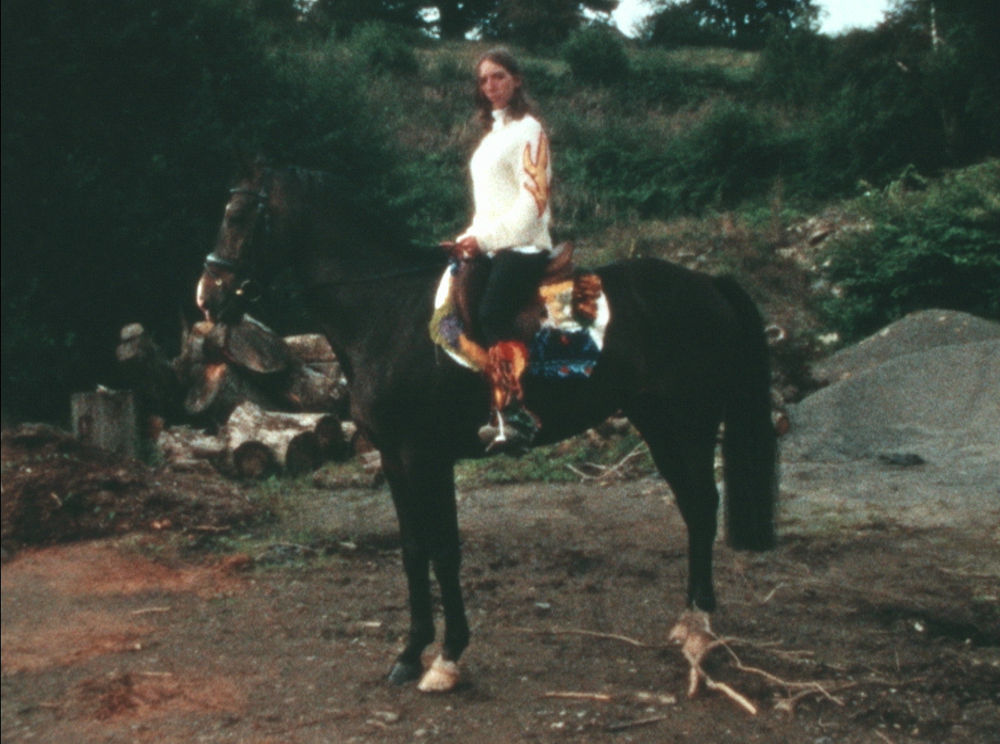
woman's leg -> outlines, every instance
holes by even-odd
[[[551,258],[547,251],[536,253],[520,253],[509,249],[496,253],[491,259],[492,264],[486,288],[479,306],[478,316],[486,345],[491,346],[500,341],[515,339],[519,336],[516,321],[517,315],[536,295],[539,283]]]
[[[549,259],[548,252],[527,254],[505,251],[494,255],[488,283],[479,307],[479,320],[489,351],[489,363],[485,372],[492,388],[495,426],[487,425],[479,432],[489,450],[523,450],[531,443],[539,427],[538,418],[524,408],[520,377],[528,362],[528,350],[517,327],[517,315],[534,299]]]

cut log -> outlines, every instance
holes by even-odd
[[[242,401],[250,401],[267,410],[327,412],[345,416],[347,405],[346,385],[332,351],[321,336],[294,336],[294,348],[305,350],[307,356],[325,360],[308,365],[292,352],[283,339],[250,318],[235,326],[203,322],[195,325],[186,336],[181,355],[174,361],[177,375],[185,392],[184,412],[221,424]]]
[[[336,357],[326,338],[319,334],[305,334],[284,337],[284,341],[292,355],[307,364],[336,362]]]
[[[259,471],[266,473],[267,466],[259,463],[266,459],[260,453],[260,445],[272,454],[274,465],[289,474],[301,474],[315,469],[324,461],[333,457],[342,457],[347,448],[342,436],[341,424],[334,415],[318,413],[293,413],[266,411],[256,404],[246,402],[236,407],[226,424],[223,434],[228,451],[232,453],[234,470],[245,477],[260,477]],[[243,446],[252,442],[254,446]]]
[[[226,444],[221,438],[187,426],[177,426],[162,430],[158,438],[157,446],[162,458],[167,464],[178,467],[189,467],[204,463],[216,464],[224,460],[226,453]]]
[[[131,391],[116,391],[100,388],[96,392],[79,393],[71,396],[71,423],[74,436],[83,443],[133,458],[137,454],[139,441],[139,420],[135,396]]]
[[[225,363],[191,365],[186,372],[187,393],[184,400],[184,409],[190,415],[204,418],[215,423],[221,423],[228,419],[234,409],[243,402],[251,402],[262,407],[273,408],[285,408],[283,401],[270,395],[239,369]]]
[[[245,441],[232,452],[233,467],[237,475],[242,478],[258,480],[270,475],[278,470],[276,459],[273,451],[261,442],[253,441]]]
[[[234,325],[218,326],[225,329],[224,354],[229,361],[250,371],[263,374],[271,374],[285,371],[292,361],[292,355],[283,339],[268,327],[248,316],[244,315],[240,322]]]
[[[339,365],[335,364],[324,365],[333,368],[328,372],[317,370],[311,365],[305,365],[295,362],[289,368],[284,389],[284,398],[293,410],[319,412],[327,411],[341,415],[346,414],[347,402],[347,389],[340,377]]]

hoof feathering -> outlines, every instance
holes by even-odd
[[[453,690],[457,684],[460,676],[458,665],[454,662],[446,660],[442,657],[438,656],[419,682],[418,689],[422,692],[447,692]]]

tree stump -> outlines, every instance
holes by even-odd
[[[135,396],[131,391],[116,391],[100,388],[94,392],[80,393],[71,396],[71,423],[74,436],[85,444],[97,447],[130,457],[137,456],[139,441],[139,421]]]

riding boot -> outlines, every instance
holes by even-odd
[[[500,341],[488,349],[488,363],[485,370],[486,376],[491,386],[492,398],[492,412],[491,421],[480,429],[479,436],[486,446],[486,452],[506,452],[520,455],[531,445],[540,427],[540,421],[523,404],[523,391],[520,380],[526,367],[529,353],[527,347],[519,341]]]

